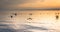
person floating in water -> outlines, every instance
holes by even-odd
[[[32,20],[32,18],[28,18],[27,20]]]
[[[13,18],[15,16],[17,16],[17,13],[14,13],[13,16],[12,15],[9,17]]]

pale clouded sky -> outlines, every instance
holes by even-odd
[[[8,8],[6,7],[11,8],[11,7],[14,8],[19,8],[17,6],[21,7],[18,5],[22,5],[28,3],[33,3],[38,0],[0,0],[0,7],[3,8]]]
[[[60,7],[60,0],[0,0],[0,9],[9,9],[7,8],[11,9],[14,8],[12,9],[21,8],[44,8],[48,7],[46,8],[51,7]]]

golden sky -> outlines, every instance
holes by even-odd
[[[60,8],[60,0],[0,0],[0,3],[1,7],[0,8]]]
[[[56,7],[60,7],[60,0],[44,0],[42,1],[38,0],[32,3],[26,3],[21,5],[19,4],[15,6],[20,7],[30,7],[37,8],[41,8],[48,7],[46,8],[51,7],[53,7],[51,8]]]

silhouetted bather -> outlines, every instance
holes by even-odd
[[[17,13],[13,14],[16,16],[17,16]]]
[[[60,16],[56,15],[56,19],[60,18],[58,17]]]
[[[13,16],[9,16],[12,18],[13,18]]]
[[[32,13],[28,14],[31,15],[32,15]]]

